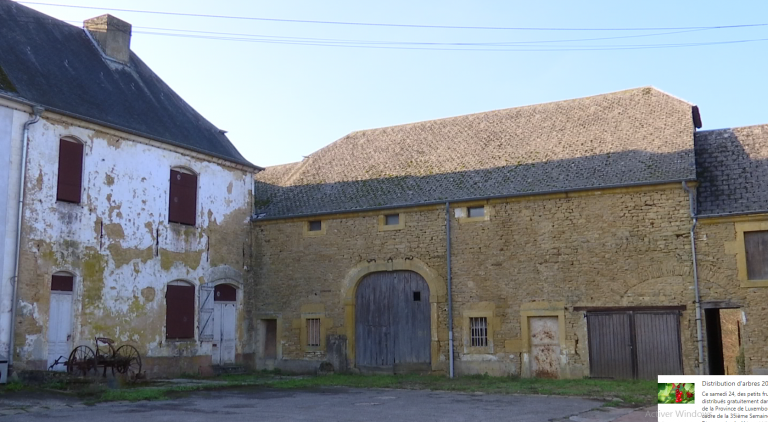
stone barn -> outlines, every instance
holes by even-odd
[[[765,372],[768,342],[759,321],[765,318],[766,248],[765,158],[768,133],[764,127],[702,133],[698,107],[654,88],[646,87],[591,97],[355,132],[295,163],[271,167],[257,174],[252,232],[253,261],[246,307],[253,312],[256,367],[312,372],[324,361],[341,370],[377,373],[425,372],[575,378],[654,378],[659,374],[693,374],[699,371],[740,371],[732,361],[742,355],[742,373]]]

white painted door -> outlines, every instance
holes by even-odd
[[[236,302],[215,302],[214,319],[214,338],[212,354],[212,359],[214,364],[232,364],[235,362],[236,340]]]
[[[72,306],[72,300],[73,296],[71,292],[64,292],[52,291],[50,299],[50,308],[48,326],[48,361],[47,366],[50,367],[60,356],[64,357],[58,361],[61,363],[65,362],[71,350]],[[59,364],[54,367],[53,370],[60,371],[66,371],[66,366]]]

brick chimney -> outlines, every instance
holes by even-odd
[[[130,24],[111,15],[107,14],[92,18],[84,21],[83,26],[91,35],[105,55],[122,63],[128,64],[130,57],[130,46],[131,32],[132,28]]]

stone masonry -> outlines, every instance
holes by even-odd
[[[691,222],[688,196],[678,183],[643,187],[533,196],[451,205],[455,357],[458,373],[486,373],[498,375],[526,375],[527,370],[523,315],[530,310],[561,309],[565,343],[561,345],[561,377],[579,377],[590,375],[585,315],[572,307],[595,306],[686,306],[681,321],[684,372],[693,375],[697,366],[692,265],[689,232]],[[256,314],[279,316],[283,335],[277,339],[283,352],[274,365],[309,371],[327,358],[321,353],[302,351],[299,325],[291,322],[300,318],[302,304],[322,304],[329,322],[326,334],[342,335],[350,332],[346,326],[343,281],[352,268],[370,261],[411,260],[422,262],[437,273],[441,282],[446,283],[445,207],[433,206],[398,210],[406,221],[402,230],[377,231],[378,212],[333,215],[323,219],[327,228],[324,236],[304,237],[302,219],[255,222],[252,226],[254,253],[251,293],[245,306]],[[491,312],[493,350],[474,350],[463,347],[463,316],[479,309]],[[433,369],[447,371],[448,349],[447,304],[444,298],[437,303],[437,321],[433,321],[438,347]],[[461,217],[463,206],[485,205],[487,218],[478,221]],[[718,296],[709,288],[705,289],[707,297]]]

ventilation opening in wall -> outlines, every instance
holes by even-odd
[[[322,223],[319,219],[314,221],[309,221],[309,226],[308,230],[312,232],[319,231],[323,230],[322,229]]]
[[[307,329],[307,346],[312,347],[320,347],[320,326],[321,320],[318,318],[312,318],[310,319],[306,319]]]
[[[399,214],[391,214],[385,216],[385,225],[389,226],[394,225],[398,225],[400,220],[399,218]]]
[[[485,216],[485,210],[484,206],[481,206],[477,207],[468,207],[467,209],[468,215],[466,215],[470,218],[483,217]]]
[[[470,331],[471,347],[488,347],[487,328],[487,317],[469,317],[470,323]]]

